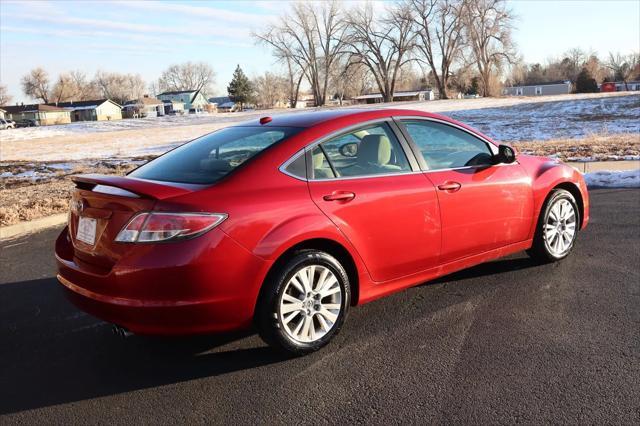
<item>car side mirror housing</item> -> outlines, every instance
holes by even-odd
[[[516,158],[516,154],[514,149],[510,146],[501,144],[498,148],[498,153],[495,157],[496,164],[502,163],[509,164],[515,162]]]

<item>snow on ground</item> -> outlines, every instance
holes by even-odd
[[[621,171],[604,171],[592,172],[584,174],[585,180],[589,188],[640,188],[640,169],[635,170]]]
[[[364,105],[357,105],[358,108],[400,108],[442,113],[471,125],[499,140],[521,140],[546,139],[572,134],[571,130],[583,128],[579,123],[588,121],[595,112],[598,116],[596,122],[587,124],[586,132],[597,132],[602,130],[603,124],[612,123],[621,115],[640,117],[640,96],[627,93],[611,94],[599,94],[581,94],[523,98],[519,97],[497,98],[461,99]],[[135,119],[93,122],[77,122],[59,125],[12,129],[0,132],[0,140],[4,143],[78,134],[110,132],[151,128],[160,128],[212,124],[229,125],[267,115],[274,116],[289,113],[301,113],[314,110],[313,108],[294,110],[285,110],[281,109],[210,114],[191,114]],[[561,124],[571,119],[578,121],[575,126],[568,126],[566,132],[554,119],[559,117],[563,118]],[[529,127],[533,127],[544,136],[538,139],[535,132],[527,132]],[[627,123],[621,126],[624,130],[632,126]],[[619,126],[614,125],[610,129],[611,133]]]
[[[68,135],[141,129],[163,127],[173,127],[206,124],[214,122],[227,123],[233,123],[265,114],[264,112],[244,112],[231,114],[210,114],[206,113],[178,115],[135,119],[126,119],[110,121],[97,121],[75,122],[67,124],[11,129],[0,134],[0,139],[4,142],[20,141]]]
[[[497,98],[431,101],[368,105],[362,107],[371,108],[403,108],[442,113],[471,125],[498,141],[513,141],[544,140],[563,137],[572,139],[603,132],[640,134],[640,95],[627,93],[615,94],[566,95],[532,98]],[[5,164],[17,161],[83,161],[89,159],[131,158],[149,155],[157,155],[206,133],[246,120],[263,116],[306,111],[276,110],[235,113],[204,114],[98,122],[80,122],[63,125],[5,130],[0,132],[0,160]]]
[[[502,108],[491,108],[450,112],[445,115],[470,125],[496,140],[507,141],[544,140],[564,138],[582,138],[597,133],[640,133],[640,95],[623,97],[590,99],[526,104]]]

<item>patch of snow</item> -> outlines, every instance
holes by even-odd
[[[498,141],[517,141],[583,138],[593,134],[604,133],[640,133],[640,95],[631,95],[622,97],[608,98],[582,99],[541,103],[530,103],[498,108],[489,108],[448,112],[443,114],[477,129]]]
[[[55,163],[47,164],[46,167],[57,170],[66,171],[70,171],[73,167],[73,165],[67,162],[63,163]]]
[[[593,188],[640,188],[640,169],[624,171],[603,171],[591,172],[584,174],[584,177],[588,187]]]

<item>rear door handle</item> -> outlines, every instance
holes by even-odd
[[[444,191],[450,192],[454,192],[458,191],[461,187],[461,184],[457,182],[445,182],[444,184],[438,185],[438,189]]]
[[[355,193],[351,192],[341,191],[336,191],[331,194],[323,196],[324,201],[349,201],[355,198]]]

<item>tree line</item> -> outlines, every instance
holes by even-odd
[[[324,105],[330,98],[338,101],[369,92],[380,92],[384,101],[392,101],[395,91],[434,88],[442,100],[459,93],[477,93],[483,96],[499,95],[502,85],[536,84],[570,80],[578,91],[596,91],[598,83],[608,80],[627,81],[639,77],[639,54],[623,55],[610,53],[603,61],[596,54],[573,49],[545,64],[524,64],[512,39],[515,17],[504,0],[400,0],[375,9],[372,4],[352,3],[330,0],[322,2],[296,2],[273,23],[251,34],[258,45],[268,46],[283,72],[268,71],[249,80],[238,65],[228,92],[232,100],[268,107],[281,102],[295,108],[302,86],[308,86],[317,106]],[[140,75],[98,71],[92,79],[80,71],[64,73],[53,82],[42,68],[36,68],[22,78],[22,90],[28,96],[47,103],[103,97],[120,102],[139,98],[145,93],[157,94],[164,91],[195,90],[211,95],[216,76],[211,65],[188,62],[169,66],[156,81],[147,86]],[[8,103],[6,89],[0,86],[0,103]]]
[[[59,75],[57,79],[52,80],[46,70],[40,67],[34,69],[21,78],[21,86],[23,93],[31,98],[44,103],[56,104],[63,102],[92,100],[105,98],[113,100],[121,104],[131,100],[137,100],[150,93],[154,96],[163,91],[201,90],[205,93],[211,93],[215,79],[215,72],[209,64],[202,62],[197,63],[188,62],[181,64],[172,65],[163,71],[158,81],[147,84],[140,74],[135,74],[101,71],[97,71],[91,79],[87,74],[79,70],[66,72]],[[0,105],[8,105],[13,98],[7,93],[6,86],[0,86]]]

